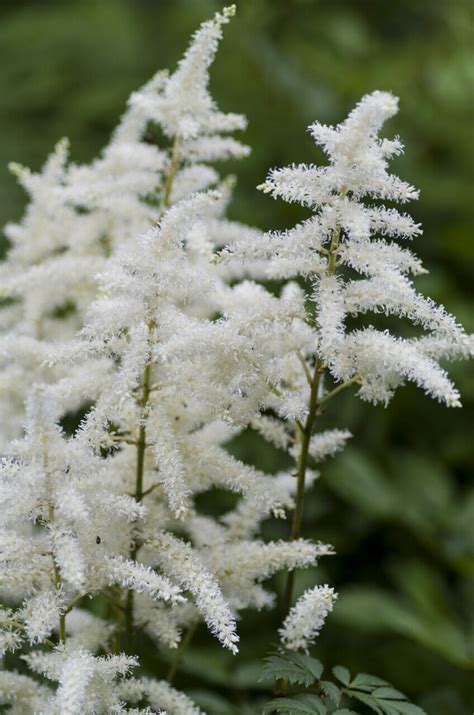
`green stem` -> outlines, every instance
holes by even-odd
[[[143,485],[145,452],[147,447],[146,438],[146,410],[152,386],[151,381],[151,361],[147,362],[142,383],[142,394],[139,404],[141,408],[141,416],[138,440],[136,444],[137,452],[135,490],[134,497],[140,503],[144,496]],[[168,174],[164,186],[161,216],[170,205],[172,188],[176,172],[179,166],[180,159],[179,152],[179,140],[175,138],[172,149]],[[134,590],[128,589],[124,610],[125,632],[125,639],[126,651],[130,653],[133,651],[133,641],[134,625],[133,621],[134,599]],[[135,534],[133,545],[130,552],[130,558],[135,561],[139,547],[139,544]],[[151,320],[148,326],[150,333],[155,325]]]
[[[14,628],[17,630],[25,630],[25,624],[19,622],[11,619],[4,619],[0,618],[0,624],[3,624],[9,627]],[[44,638],[41,642],[47,645],[53,649],[58,646],[48,638]]]
[[[318,393],[322,372],[322,365],[319,359],[316,363],[311,383],[310,397],[309,402],[309,410],[304,427],[301,433],[301,446],[296,474],[297,480],[297,490],[292,525],[291,536],[291,540],[295,540],[300,537],[301,531],[305,482],[307,468],[310,443],[318,407]],[[291,569],[288,573],[284,598],[283,603],[283,609],[286,616],[291,606],[294,584],[295,571]]]
[[[336,388],[324,398],[318,401],[318,393],[322,375],[325,370],[324,362],[317,358],[312,379],[310,385],[309,412],[303,429],[297,424],[301,434],[301,448],[298,460],[297,473],[297,491],[292,525],[291,540],[299,538],[301,531],[305,482],[311,438],[316,417],[321,406],[329,401],[333,397],[358,379],[358,376]],[[337,256],[341,235],[341,226],[336,226],[331,238],[330,248],[327,252],[328,257],[328,275],[335,275],[337,265]],[[294,569],[288,572],[283,604],[284,617],[288,613],[291,607],[293,593],[295,573]],[[275,694],[282,696],[287,695],[289,683],[287,679],[281,679],[276,682]],[[347,190],[343,188],[340,193],[341,199],[347,194]]]
[[[167,177],[164,189],[163,198],[163,209],[169,208],[170,205],[171,193],[175,175],[179,164],[180,159],[179,154],[179,143],[177,137],[174,141],[171,155],[169,171]]]
[[[339,385],[326,395],[322,399],[318,401],[318,409],[324,406],[328,402],[341,392],[359,381],[360,377],[358,374],[349,380]]]
[[[144,375],[141,398],[139,404],[141,409],[139,435],[136,444],[137,453],[134,497],[137,502],[141,502],[144,496],[143,483],[146,445],[146,414],[150,391],[151,369],[151,363],[149,359],[144,371]],[[134,625],[133,621],[134,599],[134,593],[132,589],[128,589],[124,612],[126,652],[131,653],[133,650],[133,637]],[[130,551],[130,558],[135,561],[139,547],[139,543],[137,538],[137,534],[134,534],[133,544]],[[151,331],[155,324],[149,323],[149,330]]]
[[[64,611],[65,616],[72,610],[79,600],[80,600],[87,594],[77,594],[68,605]]]
[[[309,370],[305,359],[299,350],[297,350],[296,353],[297,357],[301,364],[306,378],[309,385],[311,385],[312,381],[312,376]]]
[[[56,563],[53,552],[51,555],[53,566],[53,576],[54,584],[57,590],[61,590],[62,579],[60,570]],[[66,639],[66,612],[61,612],[59,618],[59,643],[65,643]],[[50,523],[53,524],[55,520],[55,512],[53,504],[50,503],[48,510],[48,518]],[[47,465],[47,460],[45,460],[45,464]]]
[[[171,685],[173,681],[182,659],[184,652],[190,644],[198,626],[199,622],[197,621],[190,626],[189,626],[184,636],[181,640],[177,649],[173,660],[166,676],[166,679]]]

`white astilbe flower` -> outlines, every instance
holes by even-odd
[[[223,597],[216,579],[201,562],[198,556],[191,546],[168,534],[163,534],[157,538],[153,542],[160,565],[167,574],[181,585],[183,589],[190,591],[193,595],[198,609],[212,633],[216,636],[219,641],[234,654],[238,652],[237,642],[239,638],[236,632],[235,618]]]
[[[69,645],[64,647],[59,647],[50,653],[35,652],[23,657],[30,668],[50,680],[58,682],[58,687],[54,695],[48,699],[44,710],[38,711],[45,715],[107,715],[111,713],[124,713],[129,711],[124,707],[119,688],[121,679],[126,678],[138,662],[136,657],[121,654],[97,657],[83,648],[75,648]]]
[[[156,84],[160,83],[159,90],[155,95],[145,95],[138,93],[132,96],[130,103],[133,108],[138,106],[154,121],[158,122],[169,136],[180,140],[186,151],[189,144],[191,153],[205,160],[211,155],[211,160],[245,154],[247,149],[236,142],[214,136],[222,132],[228,132],[245,128],[246,122],[242,115],[221,113],[217,108],[208,91],[209,67],[213,60],[222,34],[222,27],[235,12],[235,6],[229,6],[211,20],[204,23],[194,36],[191,44],[175,73],[168,78],[161,75],[157,80]]]
[[[306,591],[291,609],[282,626],[279,633],[282,644],[290,650],[302,650],[307,653],[309,648],[314,642],[325,622],[327,615],[332,611],[334,602],[338,595],[326,585],[315,587]]]
[[[316,566],[319,558],[334,553],[330,546],[301,539],[288,542],[281,541],[266,543],[256,540],[251,541],[242,539],[234,542],[212,544],[201,550],[201,558],[218,580],[221,585],[223,593],[232,609],[241,610],[249,607],[258,609],[273,605],[274,598],[272,594],[264,590],[260,584],[279,571]]]
[[[188,624],[183,616],[183,609],[193,613],[193,617],[191,622],[195,622],[194,614],[195,608],[189,599],[185,604],[175,605],[171,608],[162,602],[158,601],[152,601],[145,595],[136,594],[134,601],[134,611],[136,622],[147,634],[151,639],[157,643],[162,644],[171,649],[178,649],[182,634],[182,627]]]
[[[117,557],[109,557],[105,565],[110,584],[119,584],[129,589],[146,594],[153,599],[161,599],[167,602],[182,602],[185,600],[180,594],[180,589],[166,578],[144,565],[133,561]]]
[[[52,632],[57,625],[61,614],[65,606],[65,596],[60,590],[56,589],[43,592],[27,600],[19,613],[24,623],[25,630],[30,642],[34,644],[43,642]]]
[[[37,713],[46,712],[44,709],[51,695],[51,689],[26,675],[13,671],[0,670],[0,705],[8,705],[10,712],[19,715],[25,715],[29,713]]]
[[[177,437],[166,414],[162,410],[156,423],[157,429],[148,431],[153,443],[153,451],[156,462],[159,466],[159,479],[163,486],[171,509],[178,519],[186,515],[189,509],[189,496],[191,491],[186,484],[186,478],[182,456],[177,445]]]
[[[274,197],[301,204],[314,210],[313,217],[282,233],[270,233],[262,238],[237,241],[223,252],[222,257],[231,265],[237,260],[244,263],[252,256],[269,261],[267,275],[271,277],[305,276],[312,281],[317,324],[313,340],[318,342],[315,356],[331,373],[336,382],[353,381],[360,385],[359,394],[366,401],[387,403],[397,387],[407,381],[413,381],[429,395],[451,406],[460,406],[459,394],[437,361],[444,357],[452,359],[472,355],[472,341],[443,307],[416,292],[410,276],[426,272],[412,252],[395,244],[392,239],[413,238],[421,233],[420,226],[407,214],[392,208],[371,205],[370,200],[386,200],[404,203],[418,197],[418,191],[388,171],[388,161],[404,149],[399,139],[379,139],[378,134],[384,122],[398,112],[398,100],[389,93],[376,91],[364,97],[344,122],[334,128],[314,122],[309,129],[316,143],[328,154],[329,162],[326,166],[296,165],[271,171],[261,189]],[[408,320],[429,334],[417,337],[394,335],[370,325],[365,328],[347,329],[347,318],[361,316],[369,312],[395,315]],[[293,391],[280,412],[284,418],[300,419],[305,416],[298,408],[298,395]],[[349,268],[363,277],[355,279],[350,277]]]
[[[268,508],[262,508],[261,504],[253,499],[252,494],[239,501],[235,508],[221,517],[221,522],[228,527],[224,537],[230,540],[241,539],[249,539],[257,534],[261,526],[262,521],[269,517]],[[292,473],[282,472],[270,477],[273,497],[281,506],[284,511],[276,515],[285,517],[287,510],[293,510],[295,503],[294,498],[297,487],[297,481]],[[320,473],[313,471],[308,471],[306,475],[306,487],[310,489]],[[206,543],[213,543],[211,539]]]
[[[16,614],[14,610],[1,607],[0,610],[0,659],[8,652],[13,652],[22,646],[23,642],[23,631],[17,628],[18,623],[15,619]]]
[[[170,686],[168,682],[164,681],[155,681],[149,678],[131,678],[119,684],[119,690],[123,698],[131,702],[136,702],[142,700],[146,700],[152,708],[162,708],[163,715],[206,715],[203,711],[193,703],[189,697]]]
[[[300,165],[271,171],[263,191],[313,210],[313,215],[290,230],[265,234],[225,218],[234,183],[208,163],[245,156],[249,150],[229,134],[246,126],[242,115],[220,112],[209,92],[209,71],[225,26],[236,9],[232,5],[201,26],[174,73],[160,72],[132,96],[115,132],[99,157],[87,165],[67,164],[68,144],[62,140],[38,175],[15,165],[14,171],[31,199],[23,220],[6,228],[11,248],[0,270],[2,303],[0,314],[0,440],[10,436],[0,466],[0,592],[10,606],[0,610],[0,654],[26,649],[23,659],[34,675],[50,681],[51,687],[17,673],[0,672],[0,703],[19,715],[95,715],[116,713],[200,715],[199,707],[164,681],[127,677],[139,660],[133,654],[140,633],[171,649],[187,643],[194,627],[203,621],[222,646],[235,655],[239,638],[235,625],[241,611],[274,606],[275,598],[264,583],[280,570],[289,572],[286,595],[291,600],[293,570],[314,567],[333,547],[300,537],[302,494],[319,476],[320,463],[338,453],[352,435],[344,429],[315,432],[328,401],[355,383],[363,400],[388,403],[397,387],[410,380],[436,399],[456,407],[460,397],[438,360],[469,355],[472,342],[445,309],[416,292],[411,278],[425,271],[415,254],[394,241],[414,238],[422,232],[410,215],[382,205],[385,200],[403,203],[417,197],[417,190],[388,172],[388,159],[402,151],[400,141],[377,138],[384,121],[396,113],[398,100],[383,91],[366,96],[340,126],[311,125],[310,133],[330,158],[326,166]],[[330,587],[309,589],[289,613],[279,633],[286,648],[308,651],[337,597]],[[248,430],[295,463],[289,470],[269,474],[233,456],[233,441]],[[295,509],[291,541],[263,541],[259,532],[263,521]],[[216,516],[201,513],[202,495],[215,489],[230,491],[233,508]],[[411,321],[413,338],[384,330],[383,316]],[[264,278],[291,279],[275,294],[260,283]],[[167,142],[164,148],[152,145],[157,126]],[[69,435],[65,431],[73,412],[80,415]]]
[[[316,462],[322,462],[328,457],[333,456],[343,449],[348,439],[352,438],[352,434],[347,430],[334,429],[321,432],[313,436],[310,443],[309,450],[310,454]]]
[[[41,172],[36,174],[18,165],[12,165],[12,170],[29,196],[30,202],[23,219],[17,224],[9,224],[5,230],[12,246],[0,268],[1,295],[10,299],[2,304],[0,314],[0,331],[5,333],[5,354],[0,346],[0,391],[0,442],[20,435],[24,417],[23,404],[29,385],[36,381],[53,381],[69,376],[60,361],[46,370],[43,365],[45,344],[53,345],[55,349],[81,327],[86,312],[97,293],[96,275],[118,247],[133,243],[137,235],[144,232],[161,217],[165,207],[219,182],[219,174],[205,162],[241,157],[248,154],[249,149],[227,134],[246,127],[245,117],[235,114],[224,114],[217,109],[207,89],[209,68],[214,58],[224,25],[234,13],[235,7],[229,7],[201,26],[175,73],[158,72],[152,80],[131,96],[125,113],[100,157],[87,165],[68,164],[68,140],[59,142]],[[177,141],[162,149],[150,143],[149,123],[160,125],[164,132]],[[218,237],[226,242],[226,221],[222,212],[213,216],[209,242],[210,248]],[[15,354],[17,340],[29,339],[29,350],[23,355]],[[75,411],[83,405],[72,403],[64,407]],[[91,395],[81,398],[93,400],[98,392],[96,388]]]
[[[83,648],[93,653],[102,649],[107,651],[114,632],[114,625],[94,615],[83,609],[75,608],[67,615],[67,624],[68,644],[72,643],[75,648]]]
[[[133,527],[145,514],[144,507],[129,496],[117,492],[121,487],[120,482],[114,484],[103,460],[86,449],[73,438],[66,439],[55,420],[57,408],[48,390],[35,388],[29,402],[25,438],[11,445],[12,459],[4,459],[0,468],[0,491],[3,507],[0,519],[0,588],[16,601],[25,601],[12,615],[14,621],[23,625],[25,634],[32,644],[43,643],[58,626],[60,618],[80,596],[102,590],[112,583],[126,584],[139,591],[146,591],[149,596],[175,602],[181,600],[178,587],[135,561],[127,559]],[[12,638],[5,636],[8,645],[14,646]]]

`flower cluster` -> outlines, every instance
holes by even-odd
[[[312,589],[307,590],[292,608],[286,618],[282,627],[279,632],[282,643],[290,650],[297,650],[301,649],[307,652],[309,646],[313,643],[324,623],[327,616],[333,609],[333,604],[337,597],[333,589],[326,586],[318,586]]]
[[[200,713],[200,709],[168,682],[130,673],[138,664],[135,635],[140,629],[158,644],[175,650],[203,622],[224,649],[238,651],[237,620],[243,609],[273,607],[276,596],[263,585],[275,572],[287,571],[286,618],[279,635],[287,648],[308,650],[337,598],[329,586],[311,588],[291,609],[295,569],[312,567],[333,548],[301,537],[303,493],[317,478],[320,463],[338,453],[352,434],[342,429],[314,431],[327,402],[354,384],[364,400],[387,403],[396,388],[409,379],[449,406],[459,406],[459,395],[438,360],[469,355],[471,341],[447,311],[417,293],[409,276],[424,272],[416,256],[390,239],[416,237],[421,229],[408,215],[382,205],[383,200],[404,202],[417,197],[416,190],[387,171],[388,159],[402,150],[399,140],[378,139],[380,127],[397,110],[396,98],[380,91],[367,96],[338,128],[314,124],[309,131],[330,157],[328,166],[295,166],[271,171],[263,191],[311,208],[315,216],[287,231],[267,234],[225,218],[234,181],[218,175],[213,163],[247,155],[248,149],[230,134],[246,127],[243,116],[220,111],[208,91],[209,72],[223,28],[235,11],[230,6],[201,26],[174,74],[160,72],[132,97],[116,131],[98,159],[83,167],[68,163],[67,142],[60,142],[39,175],[18,166],[12,167],[31,199],[22,222],[6,227],[12,247],[2,267],[0,407],[4,456],[0,466],[0,595],[6,606],[0,610],[0,653],[19,651],[33,675],[0,670],[0,703],[16,713]],[[295,468],[270,475],[233,457],[226,444],[247,428],[294,460]],[[406,337],[361,322],[367,312],[404,317],[426,332]],[[200,512],[198,497],[217,488],[235,493],[235,507],[217,518]],[[293,512],[291,539],[265,542],[259,533],[263,520]],[[266,289],[265,278],[290,279],[277,296]],[[83,415],[72,434],[63,427],[77,411]],[[166,141],[161,148],[149,141],[157,125]],[[100,618],[87,606],[91,600],[102,605]]]

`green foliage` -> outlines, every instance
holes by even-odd
[[[263,711],[263,715],[270,715],[275,712],[283,713],[287,713],[291,715],[326,715],[327,710],[321,698],[313,695],[300,695],[293,698],[281,698],[273,700],[266,705]]]
[[[281,679],[287,679],[291,684],[296,683],[309,687],[315,680],[319,680],[323,671],[323,667],[320,662],[306,655],[287,652],[284,656],[279,654],[272,655],[265,658],[265,665],[263,670],[262,679],[274,680]]]
[[[277,712],[292,715],[345,715],[358,712],[339,707],[340,703],[352,705],[352,701],[362,704],[379,715],[425,715],[421,708],[409,702],[405,694],[394,688],[386,681],[376,676],[361,673],[352,678],[348,669],[344,666],[335,666],[331,671],[338,684],[321,678],[323,667],[319,661],[308,655],[303,656],[289,651],[282,651],[266,658],[263,677],[283,684],[285,696],[275,698],[266,704],[263,710],[263,715],[270,715]],[[302,684],[308,692],[297,692],[291,696],[286,696],[288,685]]]

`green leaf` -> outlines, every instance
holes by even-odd
[[[351,683],[351,687],[360,687],[365,686],[373,688],[374,687],[381,687],[390,685],[388,682],[377,676],[372,675],[364,673],[359,673],[354,678]]]
[[[321,681],[320,684],[321,688],[326,696],[331,699],[332,702],[337,706],[341,699],[341,690],[333,683],[329,681]]]
[[[372,691],[372,696],[376,698],[383,699],[406,700],[406,696],[401,692],[391,687],[380,687]]]
[[[300,684],[307,687],[311,685],[313,681],[311,674],[305,671],[287,659],[276,655],[265,658],[265,662],[260,680],[270,680],[275,681],[281,679],[286,679],[293,684]]]
[[[355,690],[348,690],[347,692],[349,696],[360,701],[369,707],[373,710],[380,715],[384,715],[385,710],[382,710],[381,705],[373,698],[369,695]],[[396,715],[396,711],[394,711],[394,715]],[[389,715],[393,715],[390,712]]]
[[[393,704],[396,707],[397,711],[401,715],[426,715],[425,711],[417,705],[407,702],[398,702]]]
[[[279,698],[271,701],[265,705],[262,715],[269,715],[274,712],[285,713],[289,715],[326,715],[327,711],[326,707],[319,697],[312,695],[306,695],[296,698]]]
[[[351,679],[350,673],[349,673],[348,669],[343,666],[335,666],[332,671],[336,678],[346,686],[349,686]]]
[[[339,710],[333,712],[332,715],[360,715],[360,713],[358,713],[355,711],[344,708],[345,709],[337,709]]]
[[[362,702],[376,712],[385,715],[422,715],[423,711],[417,706],[407,702],[406,696],[401,692],[393,688],[387,684],[383,686],[374,687],[375,683],[382,681],[378,677],[363,674],[356,677],[345,691],[347,695]]]
[[[300,684],[309,687],[314,681],[319,679],[323,671],[323,665],[317,660],[308,656],[297,653],[272,654],[265,659],[265,663],[260,680],[264,679],[269,680],[287,679],[292,684]]]
[[[323,672],[324,667],[320,661],[310,656],[298,653],[293,653],[288,655],[287,655],[293,662],[299,664],[301,668],[306,668],[308,672],[312,674],[314,680],[319,680]]]

